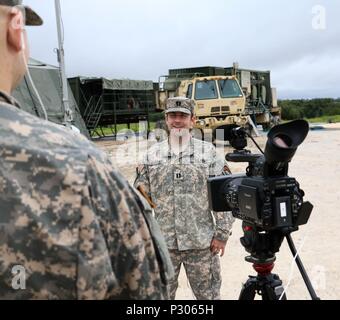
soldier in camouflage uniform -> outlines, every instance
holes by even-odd
[[[143,201],[121,175],[113,169],[107,157],[85,138],[65,128],[37,118],[21,110],[17,102],[9,94],[22,78],[27,67],[21,54],[27,55],[27,45],[23,48],[22,29],[17,28],[17,23],[23,15],[15,6],[22,1],[0,1],[0,204],[0,299],[162,299],[168,297],[166,289],[167,275],[171,276],[171,268],[167,269],[166,259],[170,259],[166,250],[162,250],[162,241],[151,235],[150,230],[157,231],[157,226],[152,222],[151,212],[142,212]],[[43,22],[36,13],[26,7],[26,25],[38,25]]]
[[[181,264],[183,264],[193,292],[197,299],[220,299],[220,290],[221,284],[220,265],[218,253],[223,254],[234,220],[230,212],[211,212],[208,207],[207,184],[207,177],[231,173],[224,160],[219,160],[216,155],[216,149],[212,144],[192,138],[190,132],[195,120],[193,113],[194,107],[194,101],[182,97],[168,98],[166,113],[166,121],[170,134],[169,139],[154,145],[148,150],[143,164],[139,166],[135,183],[136,188],[142,188],[155,205],[155,216],[165,237],[175,271],[175,276],[170,283],[170,296],[174,300],[178,284],[178,277]]]

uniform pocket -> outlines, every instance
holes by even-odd
[[[148,172],[151,190],[152,195],[157,199],[163,195],[171,192],[173,181],[173,171],[171,165],[170,165],[166,163],[156,163],[158,164],[153,164],[148,166]]]

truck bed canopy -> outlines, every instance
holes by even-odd
[[[87,77],[79,77],[81,84],[86,85],[92,83],[97,83],[104,90],[142,90],[140,91],[149,90],[153,90],[153,82],[151,81],[140,80],[120,79],[109,79],[105,78]]]
[[[141,80],[119,79],[109,79],[102,77],[91,77],[77,76],[79,77],[69,78],[68,80],[79,108],[81,114],[88,130],[92,132],[101,127],[123,124],[137,123],[142,120],[148,120],[149,114],[156,110],[155,85],[153,81]]]

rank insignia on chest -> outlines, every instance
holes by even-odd
[[[181,171],[178,170],[174,172],[174,179],[175,181],[179,181],[183,180],[183,175]]]

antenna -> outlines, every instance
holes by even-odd
[[[58,36],[59,49],[57,49],[57,53],[59,65],[60,73],[62,81],[61,85],[62,87],[62,102],[64,110],[64,126],[72,127],[73,115],[72,111],[70,107],[68,91],[68,85],[66,76],[65,65],[63,42],[64,42],[62,31],[62,22],[60,2],[59,0],[55,0],[55,6],[57,26]]]

